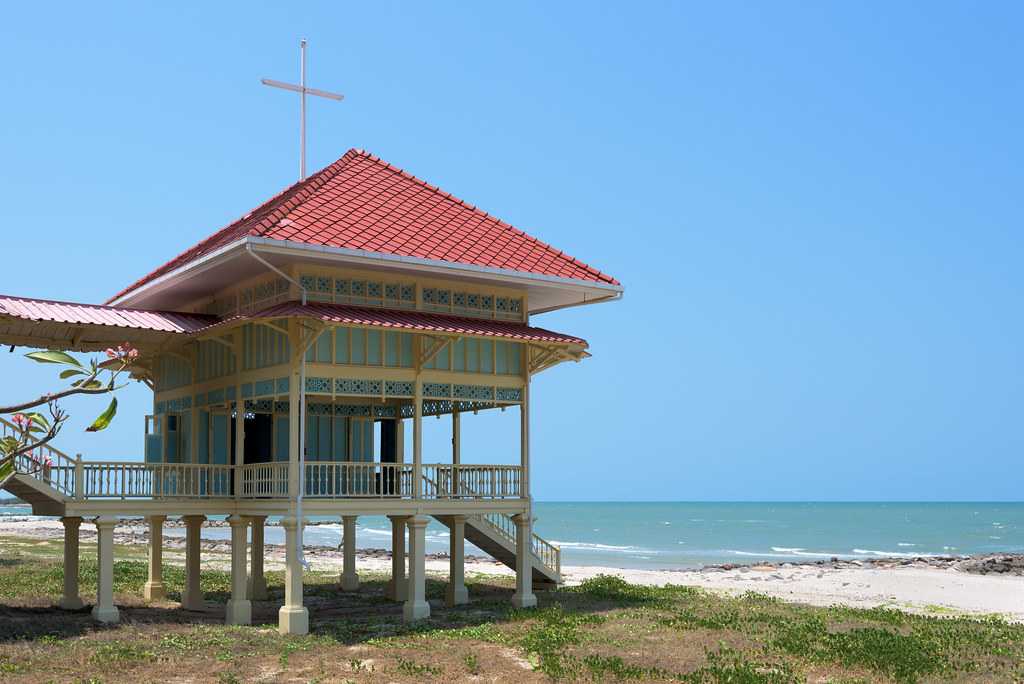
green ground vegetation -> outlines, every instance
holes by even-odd
[[[472,604],[454,610],[443,607],[444,577],[431,577],[427,583],[433,617],[413,626],[403,624],[400,607],[383,598],[386,576],[365,576],[359,593],[339,593],[336,574],[307,572],[305,590],[313,627],[306,637],[282,637],[276,633],[276,611],[283,597],[283,576],[269,572],[270,600],[254,604],[254,627],[226,627],[221,623],[230,585],[226,571],[206,570],[201,581],[210,606],[203,612],[185,612],[176,607],[184,579],[181,567],[164,567],[168,601],[145,605],[140,597],[147,570],[140,548],[118,548],[114,582],[123,622],[109,628],[95,624],[86,610],[68,613],[52,607],[63,586],[58,542],[0,538],[0,681],[209,681],[410,682],[433,681],[669,681],[699,683],[766,684],[812,681],[845,682],[1024,681],[1024,627],[993,616],[981,619],[947,615],[913,615],[893,609],[819,608],[784,602],[753,593],[731,598],[680,585],[660,588],[632,585],[613,577],[599,577],[574,587],[539,593],[541,608],[517,611],[510,607],[511,581],[502,577],[470,577]],[[96,571],[89,547],[83,546],[80,578],[84,600],[91,600]]]

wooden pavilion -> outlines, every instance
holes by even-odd
[[[99,572],[94,618],[108,623],[119,619],[113,599],[113,528],[119,516],[145,516],[150,528],[148,599],[162,597],[161,554],[163,525],[168,516],[181,516],[186,525],[186,609],[199,607],[200,532],[207,515],[226,516],[231,528],[232,593],[225,612],[228,624],[250,624],[251,601],[266,598],[263,541],[267,516],[279,516],[286,535],[286,597],[278,617],[282,633],[302,634],[309,628],[302,596],[301,529],[304,516],[339,516],[344,523],[342,590],[358,588],[354,543],[357,515],[387,515],[392,522],[393,558],[389,598],[403,602],[407,621],[430,615],[424,592],[425,527],[432,516],[451,530],[449,606],[469,601],[463,579],[463,546],[466,539],[516,570],[515,606],[534,606],[533,585],[561,581],[559,549],[532,533],[530,486],[530,378],[553,365],[588,357],[585,340],[529,325],[531,314],[617,299],[624,291],[615,279],[365,152],[352,149],[338,161],[298,183],[186,251],[98,306],[0,296],[0,344],[89,352],[128,342],[141,352],[132,374],[153,389],[153,410],[146,422],[144,459],[135,461],[87,460],[44,447],[53,465],[43,470],[23,461],[2,487],[30,503],[37,514],[61,516],[65,529],[64,608],[81,608],[78,586],[78,529],[84,519],[97,526]],[[462,463],[459,424],[464,414],[518,406],[521,442],[519,463],[486,465]],[[421,434],[424,416],[451,416],[452,453],[423,455]],[[406,425],[411,425],[411,458],[406,459]]]

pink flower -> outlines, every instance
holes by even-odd
[[[108,359],[114,359],[118,357],[118,352],[112,348],[108,348],[104,351]]]
[[[126,341],[115,348],[109,348],[105,350],[107,357],[112,360],[115,359],[119,360],[126,364],[137,358],[139,354],[138,350],[133,347]]]
[[[21,413],[17,413],[12,416],[12,421],[19,429],[23,430],[27,429],[31,422],[31,420],[25,414]]]

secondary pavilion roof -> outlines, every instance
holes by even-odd
[[[85,351],[100,349],[129,340],[138,345],[157,344],[171,335],[194,333],[216,322],[216,318],[212,316],[185,313],[119,308],[105,306],[25,298],[0,295],[0,343],[6,344]]]
[[[82,351],[96,350],[127,341],[140,346],[155,345],[177,336],[205,336],[230,325],[252,321],[298,317],[315,319],[325,323],[411,331],[436,334],[494,338],[586,348],[588,343],[581,338],[519,323],[407,310],[394,310],[321,303],[284,302],[261,311],[220,320],[213,316],[173,312],[118,308],[106,306],[13,297],[0,295],[0,344],[8,344]]]
[[[109,301],[118,301],[142,287],[247,238],[259,238],[294,244],[305,244],[464,265],[558,279],[621,291],[617,280],[436,187],[429,184],[365,151],[352,149],[334,163],[289,188],[124,289]]]
[[[478,337],[490,337],[525,342],[538,342],[573,345],[585,348],[589,345],[581,338],[519,323],[418,311],[385,309],[316,302],[304,304],[292,301],[274,305],[261,311],[229,318],[213,327],[218,327],[245,320],[271,320],[295,317],[310,318],[329,324],[397,329],[417,332]]]

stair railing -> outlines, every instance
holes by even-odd
[[[51,487],[63,495],[71,497],[75,497],[79,471],[80,457],[73,459],[47,443],[34,448],[29,452],[17,456],[14,460],[15,473],[30,476]],[[0,416],[0,438],[11,436],[18,437],[22,433],[18,427]]]

